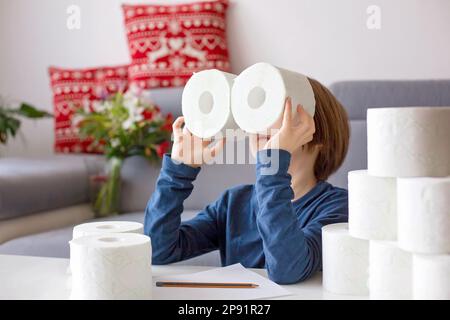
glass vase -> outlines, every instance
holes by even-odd
[[[120,193],[121,179],[120,174],[123,160],[119,158],[111,158],[108,162],[108,167],[107,174],[105,178],[99,187],[98,191],[93,207],[95,213],[97,217],[104,217],[118,214],[120,209]]]

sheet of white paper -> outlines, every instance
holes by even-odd
[[[191,274],[172,276],[166,276],[154,278],[153,295],[153,299],[190,300],[237,300],[260,299],[277,297],[281,296],[290,295],[291,293],[277,284],[262,276],[245,268],[240,264],[236,264],[225,267]],[[259,288],[243,289],[199,288],[171,288],[155,287],[155,281],[178,281],[201,282],[248,282],[258,284]]]

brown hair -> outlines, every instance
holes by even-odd
[[[316,107],[314,118],[316,130],[312,140],[308,146],[310,147],[316,145],[320,146],[319,152],[314,167],[314,173],[317,180],[325,180],[341,166],[346,156],[349,143],[350,131],[347,113],[343,106],[329,90],[319,82],[313,79],[309,79],[315,95]]]

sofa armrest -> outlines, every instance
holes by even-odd
[[[8,158],[0,159],[0,221],[8,219],[12,219],[46,211],[54,210],[88,202],[89,186],[88,178],[87,157],[83,156],[54,156],[46,158]]]
[[[89,204],[82,204],[60,209],[42,212],[35,214],[23,216],[16,218],[4,220],[0,220],[0,244],[10,240],[24,236],[48,231],[82,223],[86,221],[94,218],[94,213]]]

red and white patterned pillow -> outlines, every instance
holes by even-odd
[[[66,69],[54,67],[49,68],[50,81],[53,94],[55,129],[55,141],[54,148],[56,153],[98,153],[102,150],[96,150],[92,147],[90,139],[80,139],[78,133],[78,129],[73,122],[73,117],[77,109],[81,107],[92,108],[93,102],[105,99],[108,95],[125,91],[128,87],[128,79],[127,66],[119,66],[115,67],[105,67],[82,69]]]
[[[123,5],[124,17],[129,49],[131,56],[132,63],[129,68],[129,74],[130,82],[136,84],[140,87],[146,89],[158,87],[166,87],[183,86],[191,76],[193,72],[214,68],[226,71],[230,69],[226,37],[226,13],[228,6],[228,0],[217,0],[185,4],[169,5]]]

